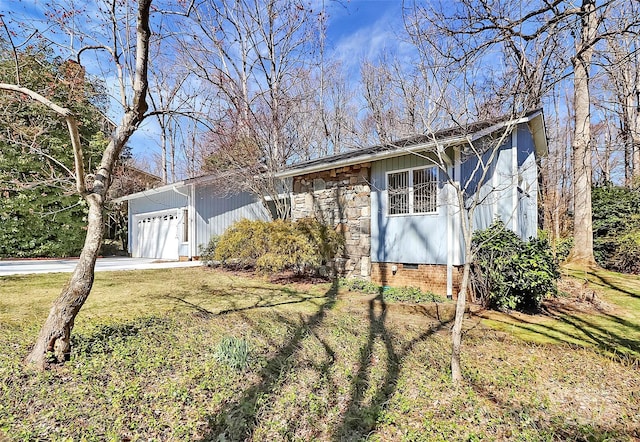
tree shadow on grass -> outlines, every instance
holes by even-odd
[[[591,270],[582,276],[575,274],[574,273],[574,277],[585,280],[586,278],[589,283],[600,287],[612,289],[630,296],[637,299],[640,298],[640,295],[637,293],[624,288],[617,284],[614,277],[609,277],[605,275],[602,271],[595,270]],[[631,276],[636,278],[636,275]]]
[[[611,328],[606,328],[589,321],[580,316],[568,314],[564,314],[557,317],[558,320],[575,328],[580,331],[593,342],[594,342],[597,348],[608,354],[616,356],[623,355],[636,363],[640,362],[640,342],[634,339],[630,339],[617,332],[613,332]],[[605,315],[610,319],[615,318],[613,322],[625,321],[613,315]],[[635,325],[633,328],[638,329]]]
[[[592,422],[586,423],[580,423],[565,413],[551,415],[548,410],[541,409],[539,405],[530,405],[520,402],[517,395],[513,398],[511,394],[507,394],[508,398],[503,398],[490,389],[484,381],[470,381],[469,384],[478,395],[490,401],[505,415],[509,415],[514,423],[532,430],[543,440],[588,441],[629,440],[640,437],[640,432],[637,428],[633,429],[620,424],[606,426]],[[500,438],[500,434],[493,434],[494,437]]]
[[[101,324],[95,327],[90,333],[84,334],[72,334],[72,348],[74,353],[79,354],[93,355],[98,354],[107,354],[112,352],[114,345],[135,336],[148,329],[165,329],[169,327],[171,323],[167,319],[154,316],[150,316],[121,323],[107,324]]]
[[[640,363],[640,342],[635,339],[631,339],[625,336],[619,331],[615,331],[610,327],[608,328],[594,321],[590,321],[584,316],[574,314],[568,311],[561,311],[553,314],[554,319],[569,326],[575,333],[550,325],[528,321],[522,318],[510,317],[513,322],[496,319],[492,319],[507,326],[518,328],[532,335],[538,335],[551,339],[556,342],[582,346],[586,343],[590,343],[599,351],[607,355],[615,357],[621,357],[636,364]],[[637,325],[611,314],[602,314],[601,316],[613,322],[630,328],[631,333],[636,334],[639,329]]]
[[[328,300],[319,307],[318,311],[300,324],[296,326],[295,331],[289,341],[272,356],[258,374],[259,382],[251,387],[245,390],[240,398],[228,402],[218,414],[208,418],[211,431],[204,436],[204,440],[212,441],[216,440],[237,441],[250,439],[257,424],[256,412],[259,405],[259,401],[266,396],[272,395],[279,384],[280,379],[292,368],[289,361],[299,348],[299,345],[304,338],[323,322],[326,316],[326,312],[335,306],[339,281],[334,280],[330,288],[324,296]],[[281,317],[283,321],[293,325],[287,318]],[[305,302],[305,299],[298,302]]]
[[[351,380],[345,410],[330,433],[333,440],[361,440],[374,429],[381,414],[395,391],[404,359],[412,352],[415,346],[446,326],[450,321],[436,323],[430,328],[400,347],[394,344],[394,336],[388,331],[386,322],[389,311],[381,293],[368,302],[368,338],[358,351],[358,371]],[[315,337],[327,356],[319,363],[309,361],[303,368],[315,371],[327,389],[326,396],[335,399],[339,396],[338,385],[332,378],[336,353],[317,331],[324,319],[327,311],[333,308],[336,300],[337,284],[336,282],[325,296],[329,299],[315,314],[299,323],[283,315],[278,315],[278,320],[295,330],[289,340],[272,355],[258,375],[259,382],[243,392],[242,396],[227,403],[219,413],[209,417],[210,432],[205,436],[205,440],[226,440],[230,441],[249,440],[259,423],[258,416],[260,404],[278,392],[282,382],[296,367],[292,357],[299,351],[302,341],[310,335]],[[303,419],[304,406],[290,411],[288,420],[294,426]],[[383,360],[376,360],[374,355],[376,343],[382,343],[384,354]],[[245,316],[248,322],[260,332],[258,325]],[[383,370],[377,374],[373,370]],[[378,382],[379,375],[383,379]]]
[[[377,296],[369,301],[368,315],[369,319],[369,332],[366,343],[359,350],[358,372],[351,382],[349,402],[348,406],[333,434],[333,440],[337,441],[348,440],[360,440],[375,429],[379,418],[396,389],[404,360],[417,344],[424,341],[452,321],[441,321],[400,347],[394,346],[393,336],[388,330],[386,325],[388,310],[381,291]],[[381,383],[371,384],[372,371],[378,363],[373,361],[374,346],[378,340],[384,345],[385,359],[384,375]],[[371,385],[375,385],[374,391],[366,392]]]
[[[230,304],[230,307],[216,311],[209,310],[198,304],[192,302],[180,297],[171,295],[164,295],[165,298],[174,300],[178,303],[186,306],[194,310],[199,317],[207,319],[216,316],[264,308],[268,308],[305,303],[315,300],[326,299],[328,295],[326,294],[315,296],[307,296],[299,294],[293,295],[289,295],[289,298],[293,297],[293,299],[278,301],[273,301],[270,296],[253,296],[257,299],[252,303],[246,306],[246,302],[237,302],[233,299],[237,297],[237,293],[233,295],[229,294],[229,299],[225,300]]]

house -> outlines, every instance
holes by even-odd
[[[212,176],[202,176],[131,194],[114,200],[116,202],[128,202],[128,252],[134,257],[144,257],[171,260],[190,260],[198,257],[201,249],[207,245],[211,237],[222,234],[229,226],[244,218],[266,220],[271,219],[269,212],[258,198],[247,192],[233,193],[221,190],[219,185],[214,183]]]
[[[524,240],[536,236],[538,223],[538,182],[537,159],[546,154],[547,145],[543,113],[539,109],[516,119],[477,123],[402,140],[391,144],[363,148],[294,165],[278,175],[282,179],[292,179],[291,208],[292,219],[314,217],[333,226],[344,235],[346,245],[345,256],[336,265],[346,275],[369,278],[382,286],[415,286],[451,297],[459,288],[464,257],[464,247],[456,185],[464,189],[465,206],[477,198],[478,205],[473,217],[473,224],[476,229],[486,228],[498,217]],[[486,175],[481,175],[481,164],[488,164]]]
[[[464,257],[464,244],[456,186],[463,188],[466,207],[477,197],[478,204],[473,217],[474,229],[485,229],[498,217],[524,240],[536,236],[538,224],[538,159],[548,151],[543,113],[540,109],[518,118],[476,123],[401,140],[391,144],[367,147],[292,165],[276,175],[291,190],[282,196],[290,199],[292,220],[313,216],[345,235],[345,254],[333,264],[343,275],[369,278],[381,286],[413,286],[451,297],[459,288]],[[212,176],[204,176],[140,192],[118,199],[129,203],[129,252],[132,256],[165,259],[194,259],[213,235],[219,235],[241,218],[269,220],[271,216],[258,197],[248,193],[221,193]],[[482,168],[485,163],[487,173],[481,177]]]

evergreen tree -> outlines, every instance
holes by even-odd
[[[0,257],[57,257],[77,255],[81,249],[84,241],[86,220],[86,203],[73,189],[73,152],[65,122],[45,107],[13,94],[1,94],[0,99]],[[110,130],[110,125],[102,113],[105,108],[105,95],[97,81],[87,81],[82,67],[74,62],[53,58],[46,49],[32,47],[16,56],[4,46],[0,46],[0,82],[12,82],[42,92],[49,99],[72,109],[78,118],[81,138],[85,146],[86,170],[91,170],[108,142],[105,132]],[[20,77],[16,78],[16,62],[19,66]]]

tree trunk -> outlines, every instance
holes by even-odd
[[[581,41],[578,46],[575,56],[572,61],[574,69],[574,94],[575,130],[573,143],[574,189],[574,244],[568,259],[572,262],[587,266],[595,265],[593,249],[592,206],[591,196],[592,178],[592,162],[590,118],[589,72],[593,50],[592,43],[597,27],[594,0],[583,0],[582,9]]]
[[[463,274],[461,285],[456,304],[456,309],[454,323],[452,330],[452,344],[451,371],[452,381],[455,386],[459,386],[463,379],[462,375],[460,355],[461,357],[462,330],[463,322],[466,306],[466,299],[470,283],[470,272],[474,257],[472,253],[472,237],[474,208],[464,209],[464,195],[458,188],[458,208],[464,243],[465,244]]]
[[[469,283],[471,263],[468,258],[471,253],[470,247],[466,247],[466,255],[461,286],[456,304],[456,310],[454,324],[452,331],[452,346],[451,369],[451,374],[454,385],[459,385],[463,380],[462,376],[460,356],[461,356],[462,330],[464,315],[466,307],[466,299]]]
[[[56,362],[63,362],[69,357],[71,349],[70,338],[75,318],[89,295],[94,279],[95,263],[99,253],[104,233],[104,207],[114,165],[119,157],[123,148],[144,118],[148,107],[146,100],[148,88],[148,66],[149,44],[151,33],[149,25],[149,13],[152,0],[138,0],[138,7],[136,37],[136,57],[132,106],[127,108],[120,124],[104,152],[89,189],[85,187],[82,153],[79,145],[79,138],[75,121],[68,109],[60,108],[43,97],[22,88],[7,86],[6,89],[21,92],[45,104],[67,119],[70,134],[76,154],[76,176],[78,191],[84,196],[89,208],[87,231],[84,245],[78,262],[70,279],[52,306],[48,317],[30,353],[25,359],[25,363],[40,369],[46,368],[50,355]]]
[[[30,354],[25,359],[25,363],[40,369],[46,368],[48,362],[57,362],[61,363],[68,360],[71,348],[70,337],[74,324],[74,319],[86,300],[91,290],[94,279],[94,266],[99,253],[104,231],[104,226],[102,197],[92,193],[86,199],[89,205],[88,226],[85,242],[78,262],[72,276],[52,306],[47,319]]]
[[[632,159],[633,163],[632,168],[633,175],[632,176],[632,186],[636,186],[640,185],[640,109],[640,95],[636,95],[636,99],[635,114],[631,119],[632,126],[631,133],[632,155]]]

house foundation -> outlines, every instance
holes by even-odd
[[[415,287],[419,288],[423,291],[429,291],[434,293],[443,297],[447,295],[447,266],[435,264],[377,263],[371,264],[371,281],[381,286],[402,287]],[[454,266],[452,275],[453,295],[455,298],[460,289],[462,277],[462,266]]]

